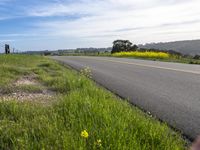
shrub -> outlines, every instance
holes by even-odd
[[[170,54],[163,52],[142,52],[136,51],[134,52],[124,52],[114,53],[113,56],[120,57],[130,57],[145,58],[150,58],[165,59],[170,58]]]

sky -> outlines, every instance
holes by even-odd
[[[11,45],[11,46],[23,51],[34,50],[47,50],[86,47],[108,47],[112,46],[112,42],[117,39],[126,39],[131,41],[135,44],[140,44],[156,42],[161,42],[185,40],[200,39],[200,0],[0,0],[0,49],[5,42]]]

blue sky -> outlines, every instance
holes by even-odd
[[[116,39],[128,39],[136,44],[154,42],[160,42],[180,40],[200,39],[200,0],[115,0],[33,0],[0,0],[0,45],[7,43],[11,44],[11,46],[24,51],[30,50],[55,49],[85,47],[107,47],[112,46],[112,42]]]

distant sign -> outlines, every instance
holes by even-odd
[[[7,44],[5,44],[5,52],[6,54],[10,54],[10,46]]]

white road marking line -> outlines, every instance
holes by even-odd
[[[180,69],[169,68],[167,67],[163,67],[151,65],[142,64],[138,63],[133,63],[132,61],[132,63],[120,61],[106,59],[102,59],[98,58],[99,59],[90,57],[84,57],[86,58],[90,58],[91,59],[105,61],[118,63],[125,64],[134,65],[139,66],[152,68],[161,69],[174,71],[188,73],[199,75],[200,75],[200,72],[196,71],[192,71]],[[80,58],[85,58],[83,57],[82,57]]]

